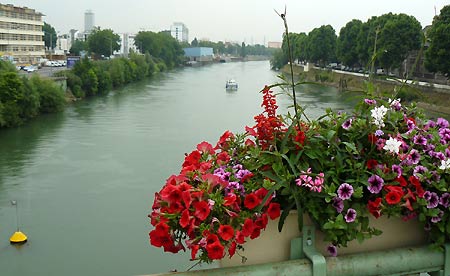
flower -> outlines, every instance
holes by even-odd
[[[327,250],[331,256],[336,256],[339,247],[343,247],[353,240],[359,240],[380,234],[379,230],[368,224],[368,217],[397,216],[404,220],[419,219],[434,246],[439,247],[450,241],[450,234],[447,229],[450,221],[450,130],[448,121],[444,119],[429,120],[413,105],[403,104],[399,98],[390,99],[382,97],[364,99],[350,112],[334,112],[329,110],[319,119],[313,120],[303,119],[296,115],[278,115],[276,96],[267,85],[263,90],[262,112],[254,117],[254,125],[245,127],[245,133],[224,132],[215,146],[203,141],[190,153],[185,156],[179,173],[169,177],[161,189],[155,196],[150,218],[153,228],[149,234],[151,245],[173,253],[188,249],[192,260],[209,262],[238,254],[242,256],[247,241],[258,238],[267,226],[268,221],[286,217],[291,210],[308,214],[330,243]],[[283,228],[283,218],[278,225]]]

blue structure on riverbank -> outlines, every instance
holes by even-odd
[[[188,61],[207,62],[212,62],[214,57],[213,48],[209,47],[193,47],[189,48],[183,48],[185,55],[185,56]]]

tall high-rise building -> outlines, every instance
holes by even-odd
[[[84,15],[84,31],[86,34],[90,33],[93,29],[95,25],[95,16],[92,10],[87,10]]]
[[[19,64],[31,64],[38,63],[41,58],[45,56],[45,43],[43,39],[44,35],[43,28],[44,23],[42,18],[43,14],[27,7],[19,7],[8,4],[0,4],[0,55],[3,59],[7,59],[15,62]]]
[[[171,30],[170,30],[172,37],[174,37],[176,39],[181,42],[190,42],[188,41],[189,37],[189,31],[185,24],[184,24],[180,22],[176,22],[171,26]]]

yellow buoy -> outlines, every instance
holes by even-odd
[[[10,238],[10,243],[14,243],[15,244],[19,243],[23,243],[27,242],[27,236],[23,233],[20,231],[16,231]]]

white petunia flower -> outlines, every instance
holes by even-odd
[[[444,170],[448,169],[449,167],[450,169],[450,159],[445,159],[447,160],[441,160],[441,166],[440,164],[439,169]]]
[[[373,123],[378,127],[380,128],[385,126],[384,121],[384,117],[386,114],[388,110],[385,106],[381,106],[379,107],[375,107],[375,108],[371,110],[371,115],[373,119]]]
[[[399,149],[402,143],[402,142],[397,140],[394,138],[390,137],[389,140],[387,140],[383,149],[389,151],[389,152],[398,154],[399,153]]]

